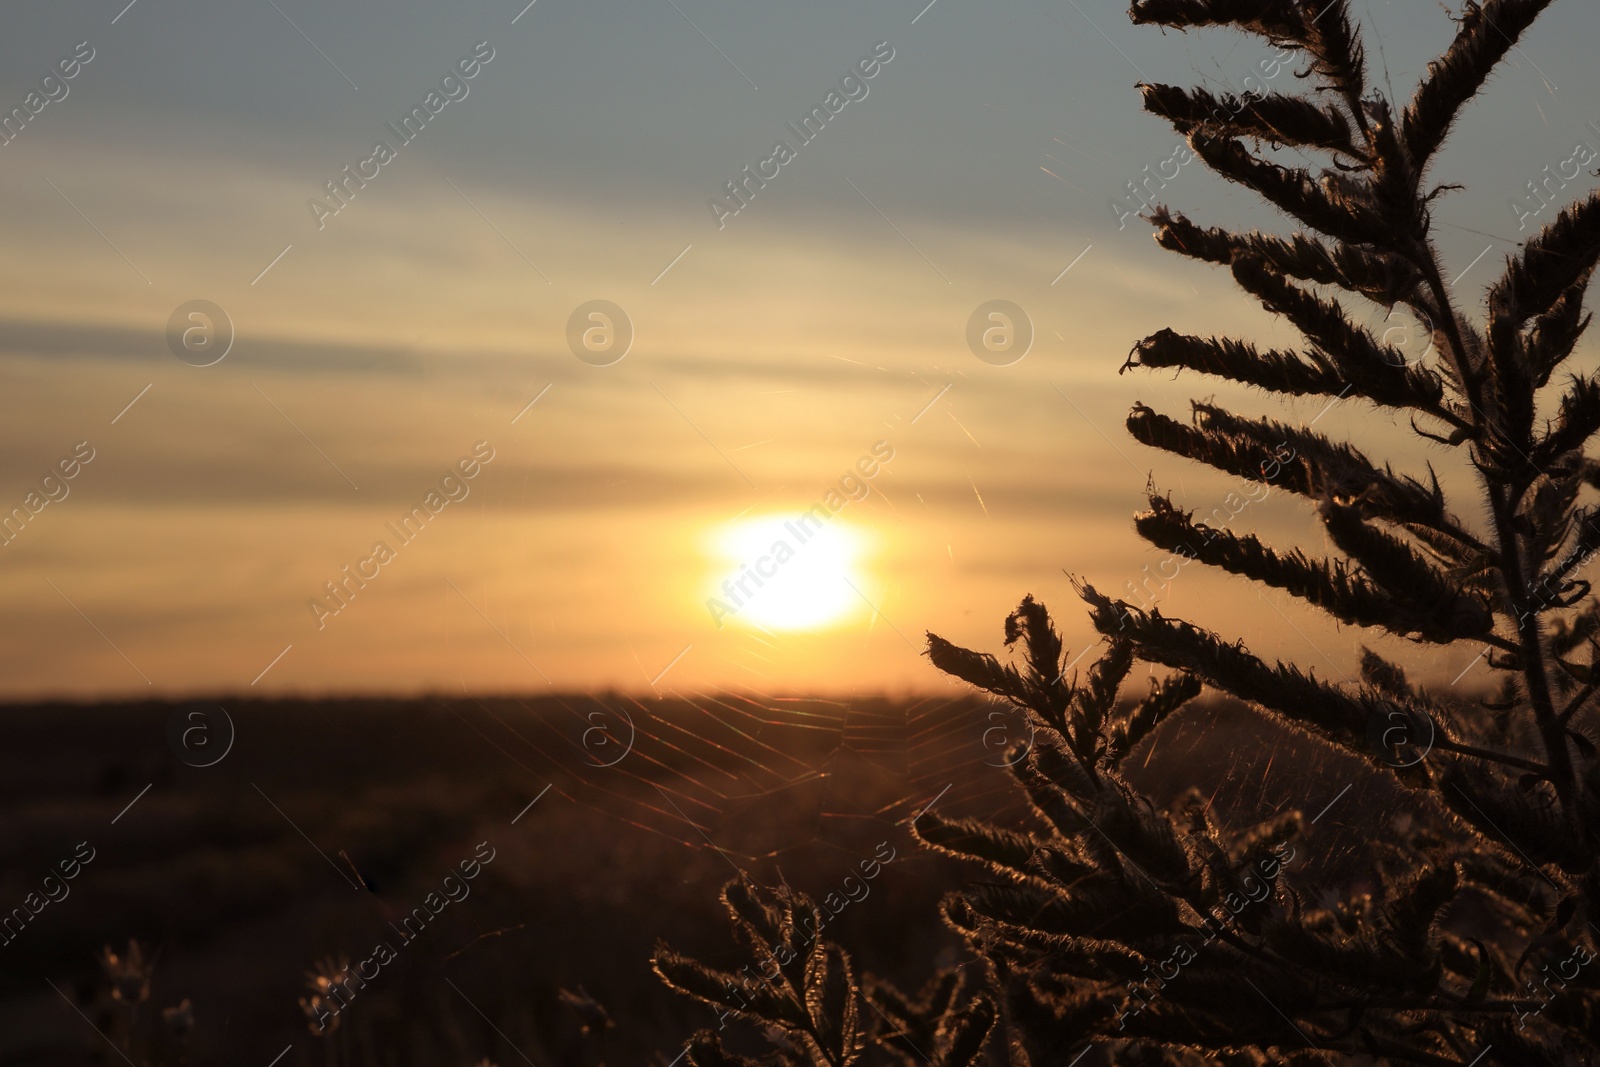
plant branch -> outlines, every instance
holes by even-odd
[[[1600,688],[1600,682],[1590,682],[1572,698],[1557,717],[1556,721],[1558,726],[1565,729],[1572,718]]]
[[[1548,777],[1550,769],[1547,765],[1520,757],[1450,740],[1435,740],[1434,748],[1440,750],[1515,767]]]

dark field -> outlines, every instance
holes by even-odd
[[[963,950],[937,919],[937,899],[965,873],[915,845],[907,822],[935,800],[941,812],[1019,821],[1025,809],[1002,764],[1005,743],[1024,740],[1017,721],[978,700],[755,701],[734,696],[639,703],[621,697],[223,702],[237,732],[231,752],[208,768],[225,731],[215,703],[5,708],[0,905],[14,919],[0,954],[0,1064],[125,1063],[111,1043],[132,1044],[135,1062],[248,1065],[573,1064],[672,1063],[694,1029],[717,1026],[715,1014],[669,993],[649,971],[650,951],[659,938],[714,965],[733,958],[716,892],[737,870],[825,897],[871,858],[893,857],[825,929],[869,971],[915,984],[941,954],[952,960]],[[1198,785],[1227,820],[1299,807],[1311,818],[1360,778],[1306,742],[1271,733],[1241,708],[1212,703],[1177,715],[1128,764],[1161,801]],[[302,1006],[308,972],[322,960],[366,962],[382,942],[394,953],[340,1010],[330,1036],[314,1036]],[[1310,833],[1301,879],[1336,881],[1352,812],[1388,808],[1361,783],[1337,800]],[[140,945],[151,985],[129,975],[118,1011],[100,957],[108,946],[125,960],[130,940]],[[67,882],[45,880],[83,844],[94,856]],[[593,997],[612,1023],[582,1028],[599,1017],[562,991]],[[185,724],[208,721],[205,745],[181,736]],[[186,1061],[174,1038],[193,1016]],[[188,1013],[161,1014],[188,999]]]

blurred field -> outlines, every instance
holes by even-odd
[[[1005,744],[1025,740],[1018,722],[978,699],[817,701],[712,697],[642,702],[615,696],[308,702],[221,701],[237,731],[231,752],[210,768],[185,764],[171,722],[201,709],[220,733],[219,703],[6,707],[0,786],[7,816],[0,834],[0,908],[13,909],[82,841],[96,850],[61,902],[48,904],[0,954],[0,1064],[124,1063],[91,1026],[104,1025],[105,983],[96,954],[137,940],[154,961],[150,999],[139,1007],[140,1026],[161,1030],[160,1010],[189,998],[195,1023],[188,1063],[250,1065],[288,1067],[326,1063],[404,1065],[670,1063],[695,1028],[717,1025],[714,1014],[670,995],[648,971],[649,951],[658,937],[715,963],[733,959],[715,893],[739,869],[768,884],[782,878],[820,898],[885,841],[897,856],[827,930],[869,970],[914,982],[934,957],[960,949],[937,921],[936,900],[962,873],[914,847],[906,821],[936,799],[940,812],[1018,821],[1024,810],[1003,765]],[[1130,763],[1162,800],[1200,784],[1224,817],[1242,819],[1297,806],[1313,815],[1356,775],[1306,742],[1266,733],[1245,710],[1215,702],[1177,716]],[[363,959],[384,939],[399,953],[345,1009],[331,1038],[314,1037],[299,1006],[308,969],[323,958]],[[447,905],[412,943],[392,927],[483,842],[495,851],[463,901]],[[1315,827],[1306,878],[1336,877],[1347,813],[1373,807],[1358,783]],[[613,1025],[600,1037],[580,1033],[582,1018],[559,994],[581,989],[607,1010]]]

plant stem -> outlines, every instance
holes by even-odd
[[[1547,777],[1551,771],[1547,765],[1508,754],[1496,752],[1468,744],[1447,740],[1435,741],[1435,747],[1441,750],[1516,767]]]
[[[1564,727],[1557,721],[1546,670],[1542,628],[1536,607],[1527,601],[1528,584],[1524,576],[1522,541],[1513,527],[1506,485],[1492,475],[1478,464],[1494,525],[1498,559],[1510,613],[1515,620],[1521,652],[1523,679],[1546,752],[1550,780],[1554,786],[1569,825],[1577,833],[1579,819],[1575,806],[1574,773]],[[1452,350],[1450,354],[1465,396],[1482,433],[1489,429],[1481,401],[1481,384],[1468,359],[1468,351],[1461,334],[1453,303],[1443,281],[1436,252],[1427,241],[1418,242],[1425,254],[1418,264],[1441,312],[1441,324]]]

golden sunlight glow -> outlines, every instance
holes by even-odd
[[[815,514],[779,514],[738,521],[717,534],[714,545],[718,566],[708,606],[719,627],[734,620],[778,630],[816,630],[840,620],[853,609],[865,607],[861,598],[862,580],[853,568],[862,548],[862,536],[849,526],[831,517],[819,519]]]

